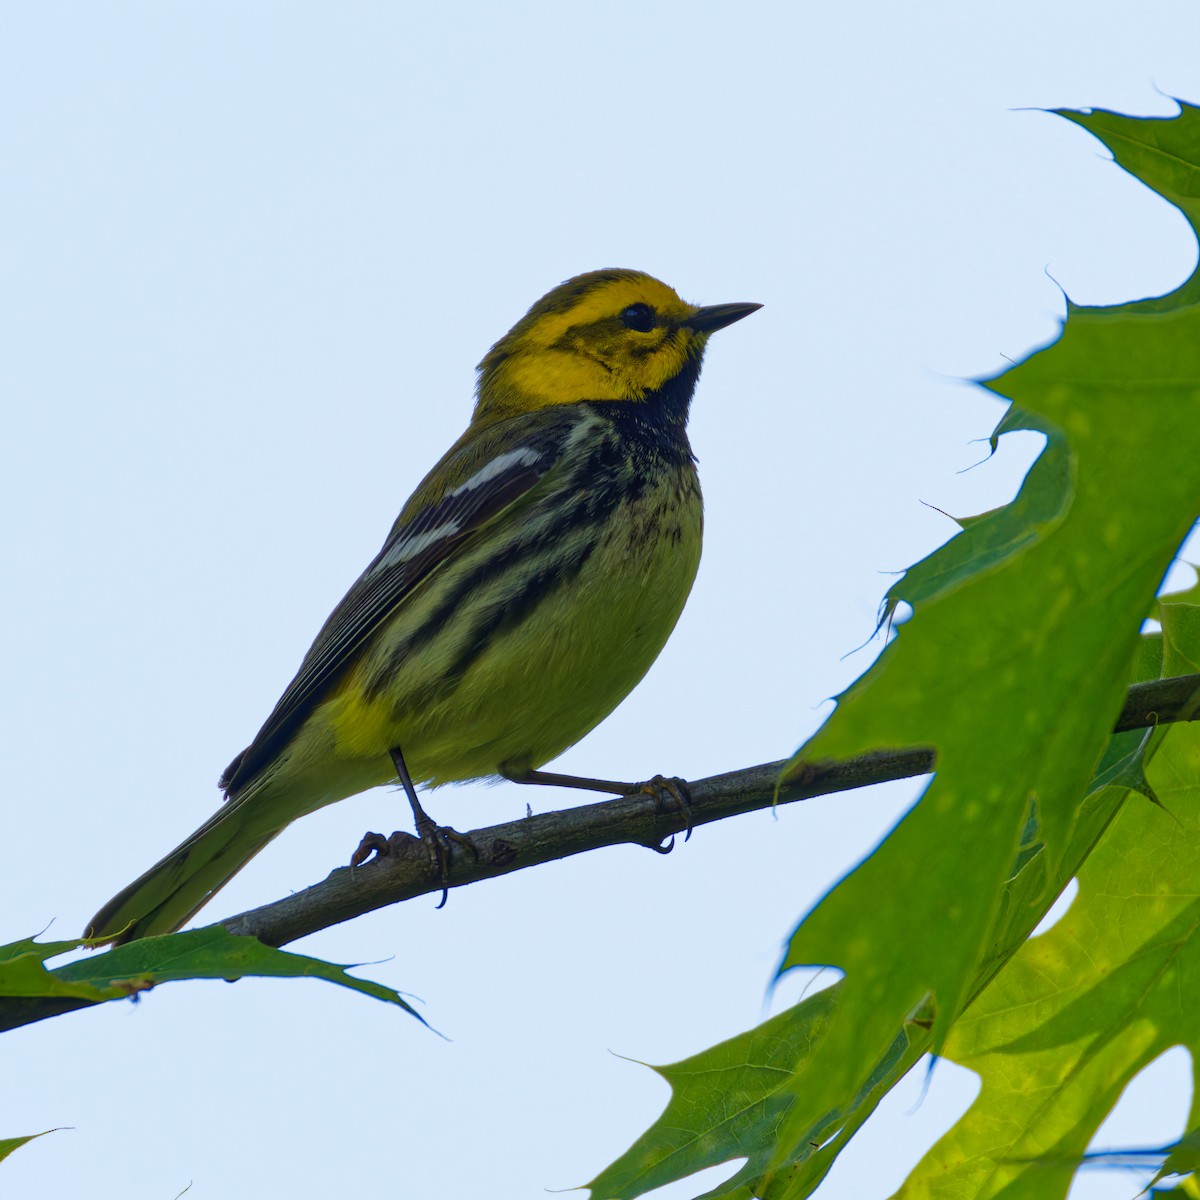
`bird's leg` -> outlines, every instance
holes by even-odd
[[[443,907],[447,901],[451,843],[456,843],[468,850],[477,861],[479,857],[478,849],[470,838],[447,826],[438,825],[424,810],[419,801],[400,748],[396,747],[389,751],[400,782],[410,804],[417,833],[428,854],[431,872],[441,885],[442,895],[437,908]],[[367,833],[351,859],[351,866],[361,865],[373,852],[384,858],[393,851],[398,835],[386,838],[379,834]]]
[[[453,841],[468,850],[477,861],[479,857],[478,849],[469,838],[450,827],[436,824],[424,810],[419,801],[401,751],[398,745],[389,752],[412,811],[416,829],[429,854],[431,871],[442,885],[442,895],[437,908],[444,907],[448,897],[448,872],[450,860],[450,846]]]
[[[557,786],[612,794],[622,796],[638,792],[642,785],[638,784],[576,776],[531,769],[521,770],[505,768],[499,773],[508,781],[524,785]]]
[[[642,783],[630,783],[561,774],[532,769],[520,770],[506,770],[501,771],[503,777],[514,783],[547,786],[557,786],[612,794],[620,796],[648,795],[656,799],[656,813],[662,814],[674,807],[685,820],[685,841],[689,840],[693,830],[692,814],[693,810],[687,782],[681,778],[658,775]]]

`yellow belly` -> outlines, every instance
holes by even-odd
[[[448,676],[448,665],[459,651],[448,634],[416,650],[380,691],[378,684],[379,659],[394,641],[386,628],[360,663],[298,733],[287,757],[344,795],[395,777],[387,751],[399,745],[414,779],[435,785],[543,765],[560,754],[608,715],[649,669],[678,620],[695,576],[700,556],[702,516],[698,486],[690,469],[647,490],[604,525],[606,532],[577,574],[549,593],[524,620],[492,639],[457,678]],[[457,580],[453,570],[437,580],[397,621],[412,623],[433,609]]]

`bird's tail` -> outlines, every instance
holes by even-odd
[[[141,938],[174,932],[184,925],[204,904],[274,838],[282,827],[264,829],[262,821],[249,818],[254,806],[244,806],[236,798],[228,802],[186,840],[108,902],[90,921],[84,936],[118,944]]]

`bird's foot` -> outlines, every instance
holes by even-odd
[[[479,851],[471,838],[448,826],[439,825],[421,810],[416,815],[417,833],[427,852],[431,874],[441,886],[442,894],[437,909],[443,908],[447,901],[449,869],[451,864],[452,846],[456,844],[469,852],[475,861],[479,860]]]
[[[631,787],[627,795],[645,794],[654,798],[658,815],[664,815],[673,810],[683,818],[685,825],[685,842],[690,839],[693,831],[693,807],[687,782],[680,777],[666,777],[660,774],[645,782]],[[659,852],[665,854],[673,850],[675,834],[671,834],[666,844],[654,847]]]
[[[502,771],[503,776],[513,782],[523,784],[566,787],[630,797],[644,794],[653,797],[656,803],[656,813],[661,816],[673,810],[683,817],[685,827],[685,841],[689,839],[693,830],[693,807],[687,782],[679,777],[666,777],[660,774],[643,783],[632,783],[568,775],[529,769],[511,769]],[[674,833],[666,844],[657,844],[653,847],[661,853],[669,853],[674,846]]]
[[[394,832],[388,837],[372,832],[365,833],[350,861],[351,868],[361,866],[373,858],[400,857],[408,852],[413,843],[418,841],[425,847],[431,874],[441,887],[442,893],[437,909],[443,907],[447,901],[450,865],[453,845],[457,844],[470,853],[475,862],[479,860],[479,850],[471,838],[450,827],[438,825],[422,811],[417,821],[418,837],[402,830]]]
[[[411,808],[417,833],[427,852],[431,873],[441,887],[442,895],[436,908],[441,909],[446,903],[448,896],[449,869],[451,862],[452,844],[456,843],[468,850],[477,862],[480,856],[478,849],[470,838],[447,826],[438,825],[427,814],[420,803],[401,749],[396,745],[389,753],[401,784]]]

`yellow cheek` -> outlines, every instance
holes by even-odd
[[[506,381],[539,406],[573,402],[584,399],[613,400],[629,398],[627,382],[597,360],[579,353],[547,349],[535,354],[519,356],[505,364]]]
[[[676,329],[649,355],[633,355],[626,343],[607,341],[589,344],[582,337],[565,346],[541,346],[533,353],[515,353],[499,364],[488,390],[496,408],[514,407],[512,397],[519,397],[518,411],[589,400],[606,401],[638,401],[676,376],[686,365],[689,353],[703,345],[703,336]]]
[[[688,344],[686,336],[677,333],[654,353],[636,364],[641,384],[647,392],[655,390],[680,373],[686,363],[688,355]]]

